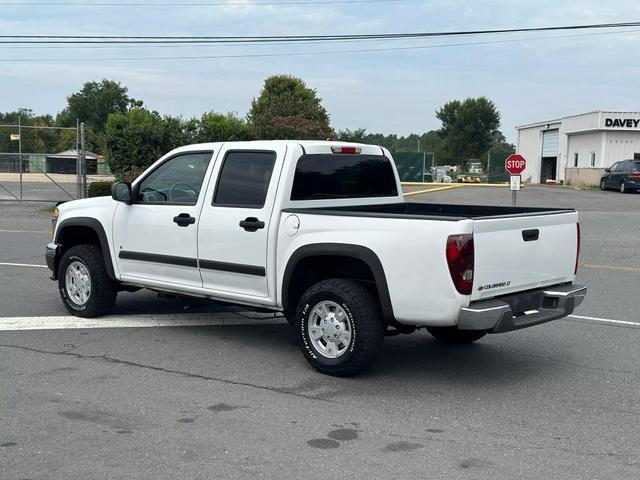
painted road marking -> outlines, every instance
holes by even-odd
[[[281,317],[258,317],[254,318],[241,316],[231,313],[226,313],[199,314],[171,314],[149,315],[113,316],[103,317],[99,319],[87,319],[71,316],[25,317],[0,317],[0,331],[51,330],[85,329],[128,328],[188,327],[217,326],[242,326],[273,325],[286,324],[286,320]],[[576,315],[570,315],[567,320],[582,322],[595,323],[612,326],[640,327],[640,322],[635,322]]]
[[[594,317],[574,315],[571,315],[566,318],[572,319],[594,323],[616,325],[627,326],[640,327],[640,322],[636,322],[617,320],[609,319]]]
[[[45,265],[32,264],[12,263],[6,263],[0,262],[0,266],[22,267],[27,268],[47,268],[47,266]]]
[[[640,268],[636,267],[627,267],[607,265],[591,264],[581,264],[580,266],[581,268],[598,269],[610,270],[615,271],[636,272],[640,272]]]
[[[51,230],[40,230],[42,231],[34,230],[14,230],[0,229],[0,233],[16,233],[37,234],[51,234]]]
[[[446,186],[438,187],[430,189],[411,192],[405,193],[402,195],[406,196],[410,196],[423,194],[427,193],[440,191],[447,190],[455,188],[460,188],[458,185],[448,184]]]
[[[259,325],[268,325],[285,324],[286,320],[281,317],[273,317],[259,318],[243,317],[226,312],[214,314],[173,314],[151,315],[109,316],[96,319],[88,319],[71,316],[25,317],[0,317],[0,331],[47,330],[76,329],[134,328],[173,327]]]

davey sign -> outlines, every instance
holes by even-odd
[[[507,172],[511,175],[519,175],[525,170],[526,166],[526,159],[522,155],[518,154],[512,154],[506,159],[505,164],[505,168]]]
[[[619,128],[636,129],[640,127],[640,118],[635,119],[629,118],[625,119],[611,118],[605,118],[605,128]]]

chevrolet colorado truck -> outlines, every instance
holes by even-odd
[[[576,210],[561,209],[406,203],[390,152],[379,146],[326,141],[260,141],[252,142],[211,143],[179,147],[161,158],[131,183],[114,183],[111,196],[62,203],[54,214],[53,242],[46,247],[46,260],[67,310],[78,317],[95,317],[109,313],[119,291],[143,288],[176,295],[201,298],[282,313],[296,330],[300,348],[311,365],[322,372],[338,376],[353,375],[369,366],[380,352],[385,334],[408,333],[424,326],[438,341],[454,344],[472,343],[489,333],[499,333],[532,326],[570,315],[585,297],[586,288],[573,284],[578,264],[580,233]]]

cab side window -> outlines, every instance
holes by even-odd
[[[213,206],[255,208],[259,209],[264,206],[271,177],[276,158],[276,152],[254,151],[230,151],[225,155],[213,201]]]
[[[188,153],[175,156],[163,163],[148,175],[138,186],[136,203],[186,205],[195,205],[198,200],[206,171],[212,157],[212,152],[201,152],[197,153]]]

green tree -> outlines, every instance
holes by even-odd
[[[128,96],[128,88],[115,81],[104,79],[100,82],[86,82],[81,90],[67,97],[67,107],[57,115],[56,123],[60,126],[76,126],[77,118],[88,127],[92,128],[98,136],[104,131],[107,120],[110,114],[119,113],[124,113],[131,107],[141,107],[143,103]]]
[[[253,139],[252,127],[250,123],[233,113],[222,114],[214,112],[204,113],[198,123],[198,130],[195,137],[197,142],[244,141]]]
[[[508,142],[505,137],[501,131],[497,131],[494,135],[490,149],[492,154],[502,155],[506,155],[510,154],[515,153],[517,147],[513,144]]]
[[[367,143],[367,139],[370,135],[366,133],[366,128],[359,128],[354,130],[347,129],[338,131],[336,135],[336,139],[341,141],[350,142],[363,143]]]
[[[23,128],[21,131],[21,137],[22,151],[25,153],[51,153],[59,151],[58,146],[63,131],[44,128]],[[17,125],[20,117],[20,122],[23,127],[51,127],[55,125],[54,118],[50,115],[36,115],[29,109],[23,109],[19,111],[0,113],[0,125]],[[18,151],[18,141],[10,141],[10,135],[18,133],[18,127],[0,127],[0,152],[9,152],[13,153]],[[75,145],[75,141],[65,148],[73,148]]]
[[[286,75],[267,77],[259,97],[253,100],[248,117],[253,126],[256,138],[261,139],[327,139],[334,137],[334,132],[330,125],[329,115],[322,105],[315,89],[309,88],[302,79]]]
[[[173,117],[162,117],[157,111],[150,111],[140,107],[136,107],[126,112],[111,114],[107,119],[105,131],[106,159],[111,170],[117,178],[131,180],[163,155],[173,149],[188,142],[187,135],[184,128],[184,123],[181,119]]]
[[[494,103],[485,97],[469,98],[462,101],[456,100],[449,102],[436,112],[436,116],[442,123],[442,127],[439,133],[443,141],[444,160],[454,165],[460,165],[464,170],[467,160],[474,158],[481,158],[490,150],[500,125],[500,115]]]

